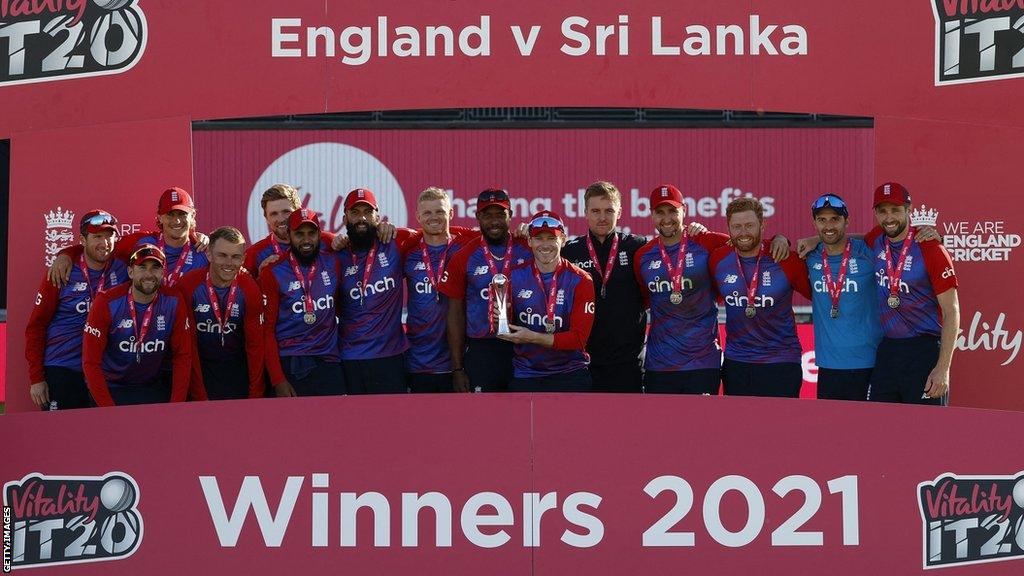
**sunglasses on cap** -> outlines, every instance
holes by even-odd
[[[506,191],[498,189],[486,191],[479,196],[478,201],[483,202],[497,202],[508,201],[509,197]]]
[[[829,194],[821,196],[812,203],[812,213],[816,214],[820,210],[826,208],[834,209],[840,215],[848,217],[848,209],[846,204],[842,199],[835,195]]]
[[[84,235],[89,227],[116,226],[117,222],[116,218],[112,215],[106,212],[98,211],[90,215],[88,213],[82,220],[80,224],[80,232]]]
[[[134,265],[148,259],[154,259],[159,261],[162,265],[165,261],[165,255],[157,246],[147,245],[139,248],[130,255],[129,262]]]
[[[562,222],[555,218],[550,216],[539,216],[530,221],[528,226],[532,230],[550,229],[555,230],[564,231],[564,226]]]

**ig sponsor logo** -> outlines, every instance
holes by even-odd
[[[927,568],[972,564],[1024,558],[1024,471],[1012,476],[960,476],[948,473],[939,476],[933,481],[922,482],[918,487],[918,497],[923,526],[923,566]]]
[[[1018,0],[933,0],[933,12],[936,24],[935,55],[935,86],[1012,78],[1024,76],[1024,4]]]
[[[7,45],[6,54],[0,53],[0,86],[122,73],[133,67],[140,59],[145,49],[148,35],[146,18],[136,0],[73,0],[55,1],[3,0],[0,4],[0,45]]]
[[[138,549],[143,537],[143,520],[138,508],[140,488],[131,476],[122,472],[111,472],[102,477],[78,476],[49,476],[38,473],[29,474],[19,481],[4,484],[4,567],[7,572],[8,557],[12,568],[46,565],[56,565],[122,559],[128,557]]]

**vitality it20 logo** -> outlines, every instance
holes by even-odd
[[[937,27],[935,84],[940,85],[1024,77],[1024,0],[931,0]]]
[[[126,71],[135,65],[143,54],[148,36],[146,19],[136,0],[0,0],[0,86],[119,73]]]
[[[924,568],[945,567],[1024,558],[1024,471],[1012,476],[960,476],[953,474],[943,474],[934,480],[918,484],[918,496],[924,531]]]
[[[143,521],[138,509],[139,487],[131,476],[122,472],[111,472],[101,477],[71,476],[48,476],[37,473],[29,474],[21,480],[5,483],[3,491],[3,568],[5,572],[13,568],[121,559],[131,555],[138,549],[143,537]]]

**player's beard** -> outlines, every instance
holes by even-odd
[[[506,229],[499,238],[493,238],[489,235],[485,233],[483,237],[489,246],[504,247],[508,242],[509,233],[508,229]]]
[[[291,248],[292,253],[295,255],[296,259],[302,266],[307,267],[312,265],[317,259],[319,252],[319,244],[314,244],[312,252],[308,255],[304,255],[294,244]]]
[[[362,251],[368,250],[372,246],[373,242],[377,235],[377,227],[374,225],[368,225],[364,231],[359,231],[356,226],[346,222],[346,229],[351,247],[355,250]]]

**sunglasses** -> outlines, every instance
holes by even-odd
[[[132,254],[128,261],[134,265],[146,259],[156,259],[163,263],[165,259],[164,253],[158,248],[154,246],[143,246],[132,253]]]
[[[529,224],[529,228],[534,229],[543,229],[543,228],[564,230],[564,226],[561,221],[550,216],[541,216],[533,219]]]
[[[845,202],[837,196],[829,194],[826,194],[815,200],[812,204],[812,211],[815,211],[826,208],[832,208],[842,215],[847,215],[847,206]]]
[[[117,226],[117,219],[110,214],[105,212],[98,212],[90,216],[84,217],[80,225],[80,231],[84,234],[88,227],[107,226]]]
[[[507,193],[503,190],[495,190],[486,192],[480,196],[479,200],[484,202],[505,201],[509,200]]]

